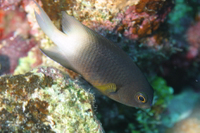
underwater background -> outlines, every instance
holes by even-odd
[[[42,54],[39,48],[47,48],[54,45],[52,41],[47,37],[39,27],[35,19],[34,10],[37,6],[30,0],[0,0],[0,109],[0,132],[38,132],[95,133],[99,132],[114,133],[200,133],[200,127],[200,84],[200,0],[37,0],[56,26],[61,30],[61,10],[73,16],[85,25],[112,41],[127,53],[143,72],[154,89],[154,101],[151,109],[144,109],[129,107],[122,104],[118,103],[95,91],[93,87],[75,73],[63,67],[49,58]]]

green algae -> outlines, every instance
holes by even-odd
[[[32,57],[34,56],[34,55],[32,51],[30,51],[29,50],[28,55],[27,57],[23,57],[19,59],[19,64],[15,70],[14,73],[15,75],[19,74],[23,74],[31,70],[32,67],[31,66],[34,62],[35,64],[36,59]]]

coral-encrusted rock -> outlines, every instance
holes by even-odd
[[[0,10],[0,63],[1,67],[0,71],[0,75],[5,74],[12,74],[19,63],[19,59],[22,57],[25,57],[30,50],[37,45],[37,44],[34,38],[30,36],[30,28],[28,20],[27,22],[26,12],[22,9],[15,5],[17,2],[17,0],[15,4],[15,2],[11,0],[12,1],[4,1],[1,6],[5,6],[5,3],[11,3],[9,4],[17,7],[13,9],[14,11],[8,8],[7,10]],[[39,54],[36,55],[39,56]]]
[[[20,4],[21,0],[0,0],[0,9],[7,10],[12,10],[16,9],[16,7]]]
[[[70,79],[65,77],[66,75],[62,74],[59,70],[51,67],[41,67],[23,75],[9,76],[4,76],[0,77],[0,132],[61,132],[72,133],[76,132],[81,133],[88,133],[93,132],[98,133],[103,132],[101,125],[96,118],[93,111],[94,97],[91,93],[87,92],[83,89],[78,88]]]
[[[144,36],[152,34],[153,31],[157,30],[161,22],[163,22],[167,14],[170,12],[172,4],[170,0],[169,1],[157,0],[140,0],[140,2],[136,5],[131,6],[126,10],[123,21],[122,22],[122,26],[125,27],[126,31],[125,29],[124,35],[131,39],[137,39]]]
[[[4,74],[8,74],[13,73],[18,64],[18,62],[19,58],[27,56],[28,51],[35,46],[36,46],[36,43],[33,38],[31,39],[25,39],[20,35],[15,35],[12,31],[11,33],[6,36],[6,37],[1,40],[0,41],[0,65],[1,63],[0,75]]]
[[[121,33],[130,39],[137,39],[152,34],[153,31],[157,30],[161,22],[163,22],[168,13],[171,11],[172,4],[172,0],[130,0],[104,0],[100,1],[96,0],[74,0],[76,1],[68,0],[60,0],[58,3],[57,1],[41,0],[42,5],[43,3],[43,8],[47,13],[50,18],[57,24],[55,25],[59,25],[61,16],[60,15],[61,10],[65,10],[68,14],[72,15],[89,27],[103,34],[106,31]]]

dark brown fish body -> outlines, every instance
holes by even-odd
[[[107,39],[83,25],[75,19],[67,14],[63,13],[62,25],[63,33],[55,28],[48,17],[40,7],[40,12],[35,12],[37,20],[39,24],[42,29],[50,38],[57,46],[53,48],[45,50],[45,49],[42,50],[45,54],[67,68],[68,68],[80,74],[90,83],[100,91],[112,99],[124,104],[131,106],[145,108],[149,107],[152,103],[153,95],[153,91],[151,87],[146,79],[139,69],[127,54],[114,44]]]

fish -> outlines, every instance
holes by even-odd
[[[138,67],[128,55],[118,46],[106,38],[84,25],[73,17],[62,11],[62,18],[61,22],[62,30],[57,29],[48,16],[39,4],[34,0],[38,10],[34,10],[35,15],[37,22],[42,30],[56,45],[47,49],[40,49],[44,54],[52,59],[66,68],[75,72],[79,74],[88,82],[95,88],[108,97],[118,102],[131,107],[146,108],[150,108],[152,104],[153,98],[153,89],[149,83],[146,78]]]

